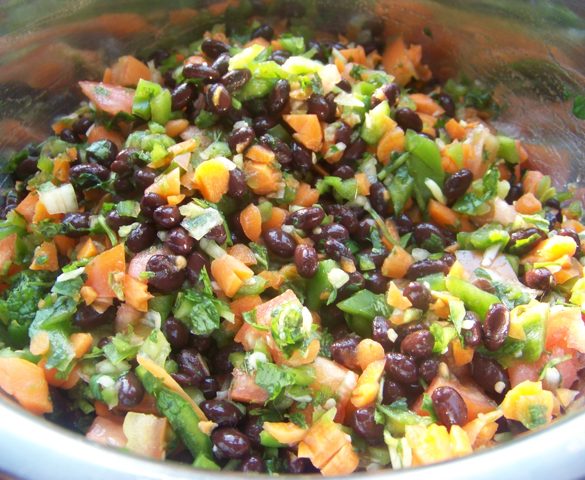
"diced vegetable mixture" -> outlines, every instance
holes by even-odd
[[[296,33],[256,22],[229,36],[220,24],[188,46],[142,58],[123,56],[104,72],[103,80],[79,83],[85,100],[76,111],[52,124],[54,135],[16,154],[11,163],[14,187],[5,194],[0,225],[0,389],[30,411],[84,434],[90,440],[154,458],[186,462],[197,468],[249,472],[347,474],[355,471],[424,465],[472,453],[543,426],[582,403],[578,385],[585,357],[582,203],[568,190],[557,192],[549,177],[532,168],[530,156],[520,141],[500,134],[489,124],[498,107],[487,88],[464,78],[440,84],[422,61],[421,47],[380,33],[380,28],[362,32],[365,43],[324,35],[310,40]]]

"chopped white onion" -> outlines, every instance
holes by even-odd
[[[427,178],[424,182],[427,187],[430,191],[434,198],[440,203],[446,205],[447,201],[441,189],[437,183],[433,180],[429,178]]]
[[[345,272],[339,268],[333,268],[327,275],[329,281],[334,288],[339,289],[349,281],[349,275]]]
[[[83,274],[85,270],[85,267],[79,267],[79,268],[66,272],[63,273],[58,276],[55,281],[56,283],[63,282],[76,278]]]
[[[344,92],[337,95],[334,100],[336,104],[346,107],[355,107],[360,108],[364,107],[364,103],[351,93],[347,92]]]
[[[78,205],[75,191],[69,182],[58,187],[44,189],[40,189],[39,192],[40,200],[45,207],[48,213],[52,215],[54,214],[69,213],[74,212],[78,210]]]
[[[430,252],[424,249],[420,248],[413,248],[412,252],[411,253],[412,256],[415,261],[419,261],[427,259],[430,255]]]
[[[328,64],[319,71],[318,74],[321,80],[322,85],[324,94],[330,93],[333,89],[341,80],[341,75],[338,70],[336,66],[332,64]]]
[[[199,245],[203,251],[213,258],[216,259],[226,255],[226,252],[214,241],[209,240],[202,238],[199,243]]]

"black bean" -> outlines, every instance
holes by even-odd
[[[418,278],[435,273],[443,273],[447,274],[449,270],[449,266],[447,264],[443,259],[437,260],[425,259],[420,261],[414,262],[408,269],[406,277],[411,280],[415,280]]]
[[[358,227],[358,221],[357,216],[354,210],[348,207],[337,204],[333,204],[326,207],[327,214],[333,215],[335,221],[338,222],[346,228],[348,232],[352,233],[356,231]]]
[[[308,207],[297,210],[288,216],[286,223],[294,226],[308,232],[319,226],[325,217],[325,213],[323,209],[318,207]]]
[[[163,49],[157,49],[148,56],[148,59],[153,61],[155,66],[157,67],[161,65],[166,60],[170,57],[170,56],[169,52]]]
[[[81,117],[73,123],[72,128],[73,132],[79,137],[86,134],[89,128],[92,126],[93,122],[92,120],[86,117]]]
[[[203,379],[200,384],[199,387],[202,392],[204,396],[207,400],[214,399],[217,395],[218,390],[219,392],[220,386],[218,380],[215,378],[210,376]]]
[[[496,360],[486,357],[476,353],[473,358],[471,366],[472,377],[477,383],[490,397],[497,401],[501,400],[505,394],[510,388],[510,382],[507,374]]]
[[[414,226],[413,233],[413,237],[418,246],[434,253],[442,251],[445,247],[445,237],[439,228],[430,223],[421,223]]]
[[[284,258],[289,258],[293,256],[295,251],[296,245],[293,237],[279,228],[272,228],[263,233],[263,238],[268,250],[277,255]]]
[[[221,245],[225,243],[227,239],[227,233],[223,225],[217,225],[210,230],[204,237],[204,238],[208,240],[213,241]]]
[[[399,98],[400,92],[400,87],[395,83],[391,83],[383,86],[378,89],[383,94],[385,98],[388,102],[391,107],[395,106]]]
[[[510,324],[510,317],[509,312],[505,305],[500,303],[496,303],[489,308],[484,322],[482,325],[484,337],[484,344],[488,350],[494,351],[499,349],[503,344],[508,335]]]
[[[117,210],[111,210],[106,217],[106,222],[109,227],[116,231],[122,226],[128,225],[132,224],[135,220],[135,218],[120,215]]]
[[[179,373],[172,375],[176,380],[183,385],[198,386],[201,381],[210,374],[209,368],[205,359],[196,349],[187,348],[182,350],[181,350],[177,356],[177,362],[179,366]]]
[[[240,344],[234,344],[223,348],[216,353],[211,359],[213,370],[215,374],[227,374],[232,372],[234,367],[230,359],[230,355],[237,352],[241,352],[244,350]]]
[[[343,79],[335,85],[337,86],[337,87],[344,91],[349,93],[352,91],[352,87],[348,80]]]
[[[404,288],[403,292],[404,296],[408,299],[415,308],[425,311],[428,310],[430,304],[432,300],[431,292],[426,286],[418,282],[411,282]]]
[[[17,180],[24,180],[36,173],[38,165],[38,158],[32,157],[29,156],[21,161],[16,168],[14,172],[14,178]]]
[[[148,167],[144,167],[142,168],[136,169],[133,175],[133,179],[137,187],[144,189],[148,188],[148,187],[154,183],[154,181],[158,175],[156,171]]]
[[[432,356],[434,344],[434,337],[430,331],[425,329],[421,329],[410,333],[403,339],[400,346],[401,352],[416,359],[423,359]]]
[[[253,121],[253,126],[255,133],[259,136],[263,135],[278,124],[278,119],[275,117],[267,115],[263,115],[256,117]]]
[[[90,226],[90,214],[87,212],[76,212],[74,213],[67,213],[63,216],[62,221],[63,227],[66,235],[73,238],[77,238],[82,236],[88,233]]]
[[[344,258],[353,260],[354,257],[349,248],[345,244],[338,240],[332,238],[328,238],[323,245],[324,250],[327,256],[332,259],[338,261]]]
[[[437,388],[432,392],[431,397],[434,409],[436,413],[439,423],[449,428],[454,425],[462,426],[467,423],[468,417],[467,407],[461,395],[453,388],[449,386],[443,386]]]
[[[201,353],[207,353],[213,345],[213,341],[210,336],[200,335],[193,335],[191,338],[191,344],[195,349]]]
[[[455,254],[451,253],[444,253],[442,257],[441,256],[441,261],[445,264],[447,268],[450,268],[455,263],[456,259],[456,258]]]
[[[244,87],[244,86],[251,78],[251,74],[250,70],[246,69],[235,69],[237,70],[232,70],[221,77],[221,82],[226,88],[230,93],[232,93]]]
[[[71,167],[69,172],[72,183],[79,188],[84,189],[95,187],[109,178],[110,172],[106,167],[96,163],[89,164],[78,164]]]
[[[230,170],[228,186],[228,190],[227,194],[234,199],[240,199],[246,194],[247,190],[247,186],[245,178],[244,172],[238,168],[233,168],[235,169]]]
[[[288,144],[279,139],[268,134],[265,134],[260,138],[260,142],[265,146],[270,149],[275,153],[277,161],[285,168],[290,166],[293,160],[293,154],[291,149]]]
[[[343,179],[349,179],[354,177],[355,176],[355,172],[353,168],[348,165],[341,165],[337,167],[336,167],[334,171],[332,173],[333,176],[335,176],[339,177]]]
[[[532,270],[527,271],[524,276],[524,282],[528,287],[540,290],[547,291],[550,289],[554,281],[554,278],[552,274],[548,269],[544,268],[537,268]]]
[[[220,73],[216,69],[205,64],[201,63],[202,64],[189,64],[183,67],[183,77],[190,79],[201,79],[207,82],[217,81],[220,77]]]
[[[218,71],[221,75],[225,74],[228,70],[229,66],[230,56],[228,53],[222,53],[214,60],[211,66],[213,68]]]
[[[372,207],[376,212],[382,216],[386,216],[388,205],[387,192],[386,188],[382,182],[378,181],[371,184],[370,188],[369,199]]]
[[[349,237],[349,233],[346,227],[338,223],[329,223],[331,224],[324,225],[318,228],[316,233],[315,231],[311,234],[311,238],[317,243],[321,242],[322,240],[329,239],[333,239],[342,241],[346,241]]]
[[[248,415],[246,419],[243,423],[242,431],[247,437],[252,445],[256,446],[260,446],[261,439],[260,435],[263,430],[263,423],[260,417],[251,415]]]
[[[255,137],[255,132],[251,127],[247,126],[242,126],[235,130],[229,135],[228,140],[228,144],[231,150],[236,153],[243,153],[251,144]]]
[[[307,105],[309,115],[310,114],[315,114],[321,121],[326,122],[333,122],[335,119],[336,107],[335,103],[324,96],[317,94],[313,93],[308,100]]]
[[[170,229],[175,227],[179,225],[183,218],[180,213],[179,208],[175,205],[163,205],[155,209],[153,213],[153,219],[157,226],[163,229]]]
[[[114,320],[116,312],[116,307],[113,306],[108,308],[105,312],[101,313],[97,311],[92,307],[82,303],[78,308],[73,319],[73,325],[85,331],[93,329],[102,325],[111,324]]]
[[[246,472],[261,473],[266,471],[266,466],[260,455],[251,455],[243,459],[239,467],[242,472]]]
[[[437,100],[441,107],[445,110],[445,114],[449,117],[455,117],[455,104],[451,96],[445,93],[440,93],[442,94],[437,95]]]
[[[405,131],[409,129],[417,132],[421,132],[423,127],[423,123],[421,119],[418,114],[414,111],[408,108],[398,108],[395,113],[395,120],[400,127]]]
[[[338,122],[337,128],[335,132],[335,137],[334,139],[335,143],[344,143],[345,145],[349,145],[351,141],[351,135],[353,131],[351,127],[344,122]]]
[[[152,217],[155,209],[162,206],[166,205],[165,199],[156,193],[150,192],[145,194],[140,201],[141,213],[147,217]]]
[[[312,278],[316,273],[318,266],[318,256],[315,248],[308,245],[299,244],[295,248],[294,257],[294,261],[298,274],[305,278]]]
[[[75,144],[80,142],[79,136],[74,133],[72,129],[68,128],[64,128],[60,133],[59,136],[61,140],[68,143]]]
[[[114,190],[117,194],[122,196],[124,198],[128,198],[128,193],[134,193],[135,189],[134,185],[132,183],[129,178],[117,178],[113,183]]]
[[[388,278],[384,277],[379,271],[375,271],[371,272],[367,272],[364,276],[365,278],[365,285],[367,289],[375,293],[380,294],[385,293],[387,289],[388,282]]]
[[[287,59],[291,56],[291,53],[285,50],[276,50],[271,54],[270,59],[280,65],[284,64]]]
[[[114,160],[116,159],[118,152],[117,146],[111,140],[101,140],[90,145],[86,151],[86,160],[89,162],[95,162],[105,167],[109,168]]]
[[[414,225],[410,218],[405,214],[401,214],[394,217],[394,221],[397,227],[399,235],[402,236],[412,232]]]
[[[489,293],[496,293],[496,290],[492,283],[487,279],[483,278],[477,278],[472,282],[474,286],[478,287],[478,288]]]
[[[289,100],[290,96],[290,85],[288,81],[284,79],[279,79],[275,84],[272,90],[269,95],[267,104],[269,112],[275,115],[281,113],[287,104]]]
[[[313,155],[308,149],[296,142],[292,142],[291,148],[292,152],[292,159],[294,167],[298,170],[302,172],[306,172],[312,167],[313,163]]]
[[[419,363],[418,369],[420,377],[428,384],[432,382],[437,375],[438,374],[439,360],[435,358],[428,358]]]
[[[190,332],[187,326],[181,321],[176,318],[171,316],[164,323],[162,327],[162,331],[171,347],[178,350],[188,346],[190,338]]]
[[[116,173],[120,175],[126,175],[130,174],[133,170],[133,166],[137,155],[137,150],[132,148],[120,150],[115,159],[110,166],[111,171]]]
[[[523,194],[523,189],[521,184],[512,184],[508,193],[505,199],[505,201],[509,204],[513,204],[513,202],[519,199]]]
[[[205,257],[201,253],[197,252],[193,252],[189,257],[187,261],[186,272],[187,277],[190,282],[195,283],[198,281],[201,270],[206,267],[209,272],[209,263]]]
[[[245,435],[234,428],[228,428],[219,428],[214,430],[211,435],[211,439],[214,446],[213,451],[218,458],[240,459],[245,457],[250,452],[250,443],[248,439]]]
[[[145,389],[136,374],[130,371],[119,378],[118,382],[119,386],[118,391],[118,396],[119,404],[127,408],[134,407],[140,403],[144,397],[145,393]]]
[[[352,333],[335,340],[330,346],[330,350],[333,360],[346,367],[351,369],[357,367],[356,351],[357,347],[361,340],[361,338],[357,335]]]
[[[461,169],[449,176],[444,184],[443,191],[449,205],[452,205],[458,199],[465,194],[469,187],[470,187],[473,180],[473,175],[471,171],[467,169]]]
[[[207,400],[201,403],[200,407],[207,417],[210,420],[218,424],[219,427],[234,427],[240,422],[243,417],[243,413],[232,403],[226,400],[216,399],[211,400]]]
[[[258,38],[263,38],[268,41],[272,40],[274,36],[274,32],[273,28],[269,25],[263,24],[258,27],[252,31],[251,35],[251,39]]]
[[[355,432],[371,444],[377,444],[382,443],[384,429],[383,425],[376,422],[375,419],[376,406],[370,406],[368,407],[358,408],[350,415],[349,424]]]
[[[308,458],[297,457],[296,454],[290,451],[284,451],[283,449],[283,454],[286,456],[285,461],[285,466],[286,472],[291,474],[314,473],[319,473]]]
[[[165,240],[165,245],[174,253],[178,255],[187,256],[189,255],[195,246],[196,242],[195,241],[184,228],[179,226],[171,230]]]
[[[188,83],[182,83],[175,87],[171,93],[172,107],[172,111],[177,111],[185,109],[188,105],[188,104],[194,100],[195,93],[195,89],[192,84]]]
[[[215,59],[220,55],[229,51],[229,46],[221,41],[209,38],[203,40],[201,46],[201,50],[205,55],[211,59]]]
[[[221,115],[226,113],[232,105],[232,101],[231,96],[227,88],[222,84],[211,84],[207,90],[206,99],[209,110],[214,113]]]
[[[185,278],[185,269],[177,267],[176,257],[162,254],[158,254],[152,256],[147,263],[146,270],[155,274],[147,280],[150,286],[162,293],[172,293],[180,288]]]
[[[391,352],[386,354],[386,359],[385,370],[388,377],[392,380],[402,384],[412,384],[416,382],[418,377],[417,372],[417,366],[412,358],[404,354]]]
[[[385,317],[381,316],[375,316],[372,322],[372,339],[381,344],[384,348],[386,350],[390,349],[393,345],[388,336],[389,328],[388,323]]]
[[[367,145],[363,139],[359,138],[353,142],[345,149],[342,157],[342,161],[347,161],[351,162],[356,161],[362,158],[362,157],[366,151]]]
[[[471,311],[467,311],[465,314],[461,331],[462,336],[466,347],[476,347],[480,345],[482,341],[482,327],[481,322],[477,314]]]
[[[356,230],[353,234],[353,237],[359,242],[364,243],[370,241],[371,231],[376,228],[376,224],[374,220],[370,218],[366,218],[359,221],[358,226]]]

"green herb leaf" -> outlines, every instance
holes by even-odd
[[[578,95],[574,98],[573,103],[572,112],[575,117],[582,120],[585,120],[585,95]]]

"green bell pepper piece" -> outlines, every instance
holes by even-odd
[[[381,138],[385,132],[385,121],[390,115],[390,108],[387,101],[384,101],[365,114],[365,120],[362,126],[360,134],[361,138],[369,144],[374,146]]]
[[[348,314],[366,318],[370,320],[379,315],[387,317],[392,313],[392,309],[387,303],[384,294],[374,294],[373,292],[364,289],[356,293],[350,297],[337,304],[338,308]]]
[[[506,136],[497,136],[499,143],[498,151],[497,153],[498,157],[502,158],[508,162],[514,164],[518,164],[520,161],[519,153],[516,147],[516,143],[514,139]]]
[[[330,294],[334,289],[334,288],[329,281],[328,276],[329,272],[334,268],[338,267],[337,263],[333,260],[328,259],[320,262],[315,275],[307,282],[307,292],[306,299],[308,308],[312,310],[317,310],[325,303],[327,296],[326,294]]]
[[[487,312],[491,305],[497,303],[501,303],[500,299],[496,296],[480,289],[469,282],[453,277],[447,277],[445,283],[448,292],[462,300],[467,308],[474,311],[483,319],[485,319]]]

